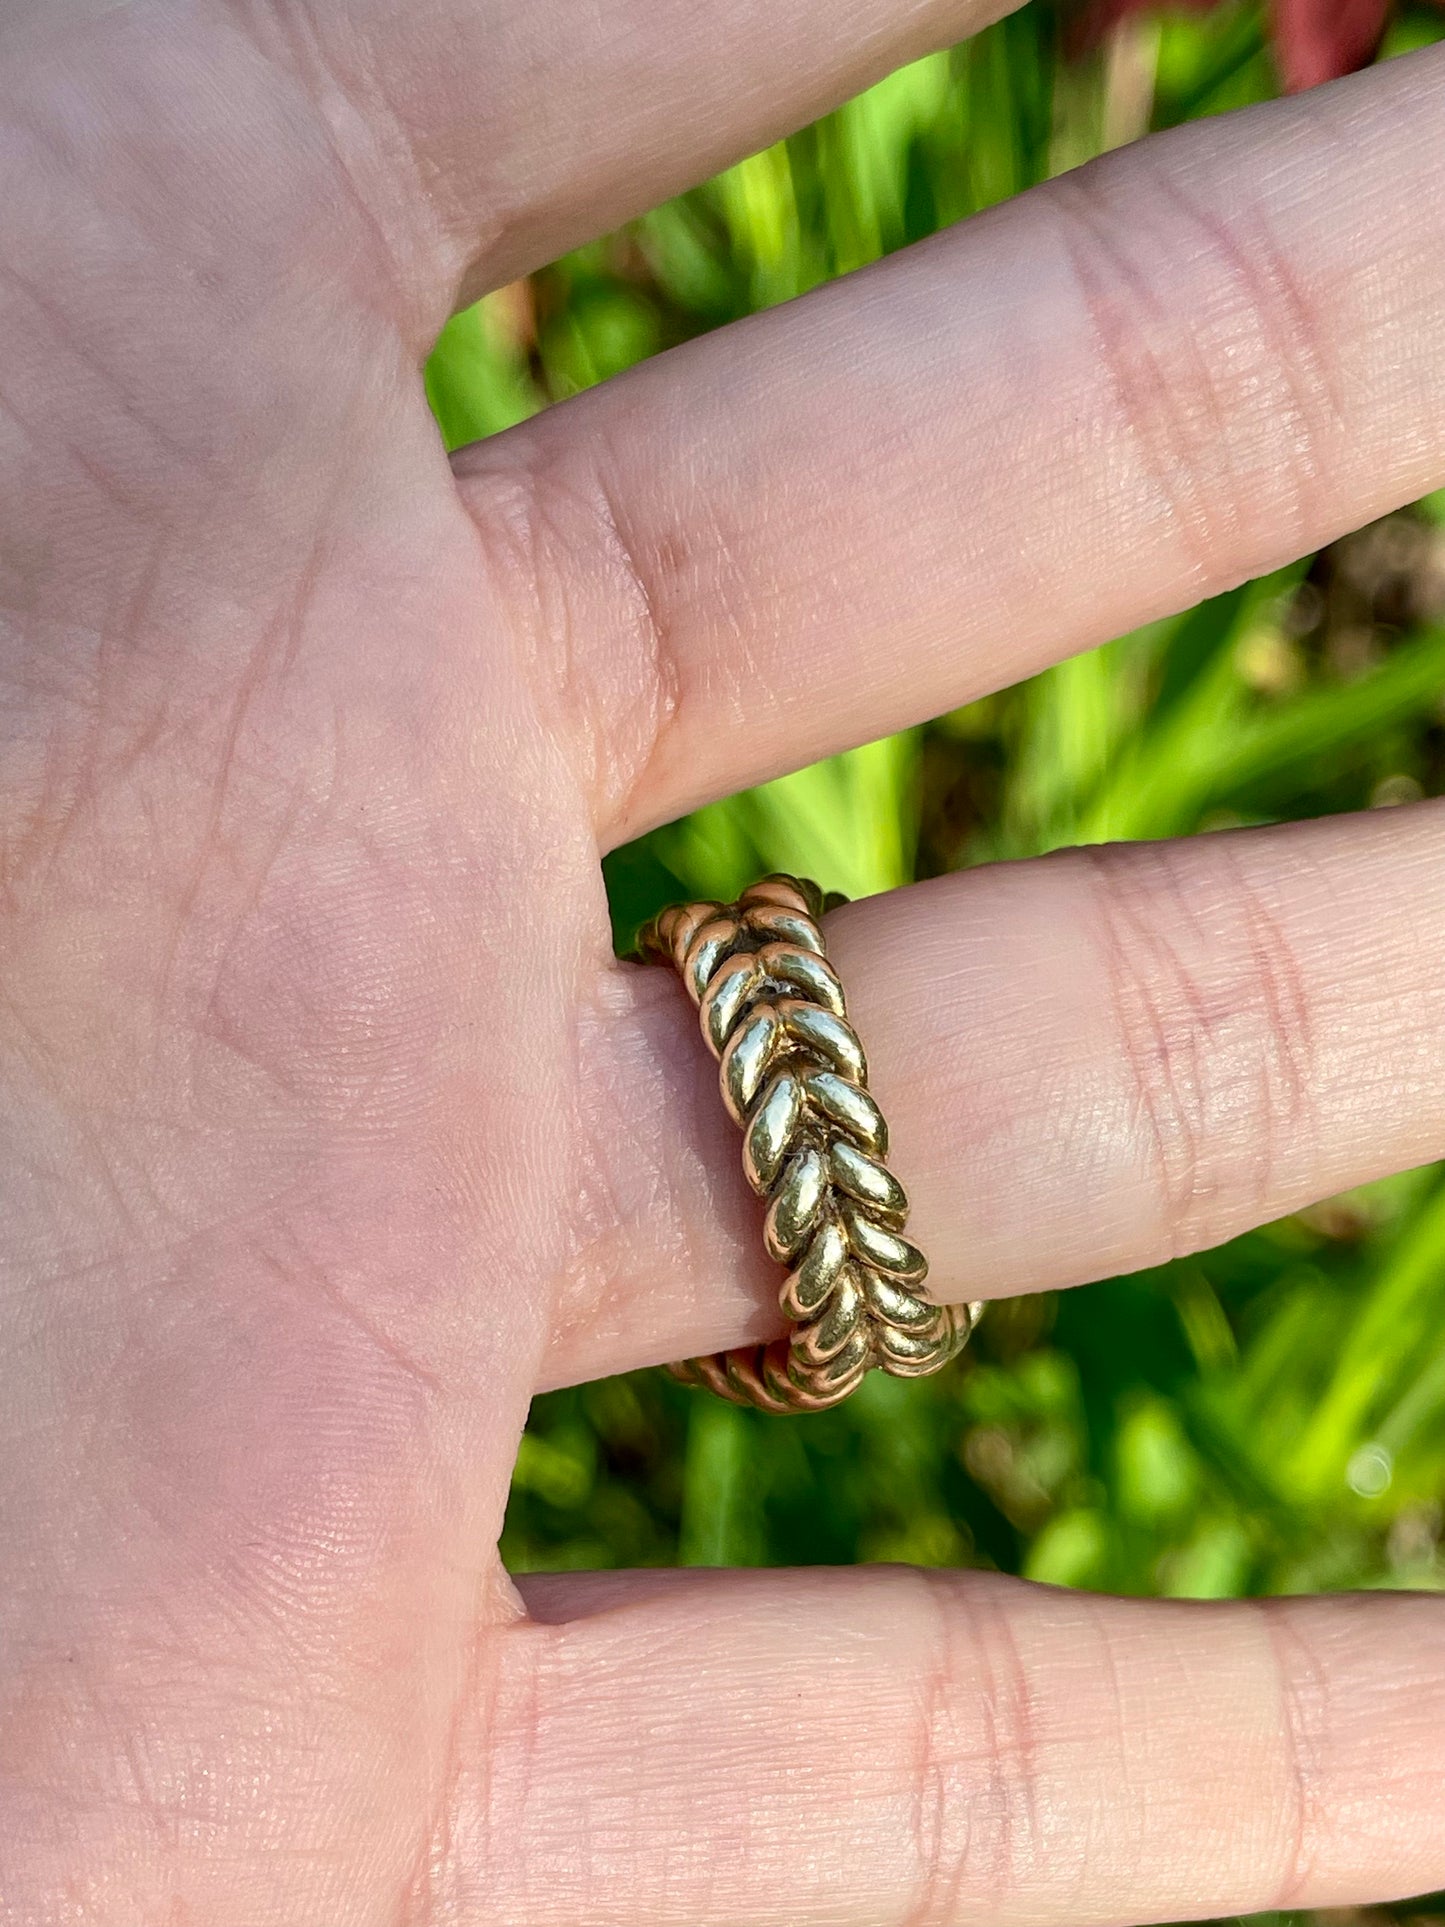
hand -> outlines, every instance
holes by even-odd
[[[597,852],[711,797],[929,714],[1296,554],[1445,481],[1445,60],[1424,54],[1319,95],[1150,142],[816,296],[675,353],[447,464],[424,405],[419,363],[460,290],[496,286],[983,21],[988,0],[601,1],[11,0],[0,36],[0,867],[4,885],[0,1721],[0,1919],[9,1927],[464,1927],[510,1923],[1116,1922],[1385,1897],[1445,1881],[1445,1604],[1403,1596],[1200,1607],[1091,1599],[963,1573],[631,1574],[509,1583],[494,1551],[518,1431],[536,1388],[772,1333],[776,1290],[688,1011],[673,981],[612,964]],[[966,876],[840,913],[833,931],[940,1291],[953,1297],[1067,1283],[1204,1244],[1350,1183],[1445,1153],[1445,816],[1429,809],[1085,855]]]

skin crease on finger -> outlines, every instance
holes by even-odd
[[[343,9],[219,0],[23,1],[0,18],[0,1922],[4,1927],[479,1927],[493,1921],[486,1860],[537,1907],[551,1863],[533,1825],[572,1823],[561,1763],[591,1759],[599,1801],[569,1837],[605,1873],[609,1841],[684,1921],[727,1904],[665,1883],[697,1864],[710,1778],[804,1703],[797,1666],[812,1591],[781,1589],[734,1615],[725,1596],[694,1618],[643,1616],[648,1663],[671,1653],[684,1687],[557,1623],[529,1622],[494,1553],[517,1436],[541,1375],[562,1285],[611,1188],[631,1224],[648,1201],[625,1197],[588,1139],[603,1110],[581,1086],[606,998],[614,999],[594,799],[532,657],[537,584],[525,599],[461,501],[425,406],[418,361],[474,249],[441,232],[437,171],[467,142],[485,180],[486,119],[460,119],[437,150],[408,131],[407,114],[435,90],[451,100],[496,14],[472,6]],[[1438,1757],[1411,1722],[1439,1671],[1418,1601],[1359,1609],[1366,1630],[1319,1677],[1335,1687],[1332,1861],[1322,1893],[1445,1872],[1417,1786]],[[605,1804],[612,1755],[686,1714],[696,1751],[659,1747],[668,1766],[667,1839],[637,1845]],[[1148,1766],[1156,1698],[1098,1698],[1056,1796],[1086,1833],[1098,1744],[1135,1738]],[[824,1687],[849,1679],[894,1605],[866,1579],[838,1578]],[[990,1717],[990,1696],[938,1707],[920,1728],[876,1680],[858,1704],[858,1746]],[[1197,1624],[1182,1671],[1223,1725],[1236,1617]],[[761,1781],[823,1789],[834,1764],[830,1727],[800,1728],[807,1752],[758,1760]],[[714,1844],[771,1872],[801,1842],[794,1877],[828,1884],[806,1834],[729,1834]],[[808,109],[887,61],[881,4],[870,20],[879,61],[862,65],[811,16],[833,71],[803,89]],[[893,1798],[957,1826],[955,1782],[921,1756]],[[1272,1858],[1216,1897],[1208,1865],[1180,1867],[1170,1905],[1279,1888]],[[1414,1830],[1386,1872],[1381,1821],[1352,1824],[1383,1783]],[[1129,1869],[1146,1815],[1119,1808],[1098,1865]],[[640,1916],[625,1888],[596,1886],[567,1926]],[[1265,1755],[1287,1711],[1242,1727],[1275,1804],[1283,1780]],[[1258,991],[1217,987],[1222,1027],[1259,1025]],[[708,1687],[724,1677],[754,1688],[730,1706],[709,1751]],[[857,912],[860,1011],[888,1057]],[[916,1658],[938,1634],[913,1592],[898,1601]],[[901,57],[962,18],[918,7]],[[416,56],[367,71],[367,33]],[[952,1906],[910,1887],[916,1921]]]

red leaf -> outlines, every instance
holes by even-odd
[[[1370,62],[1377,51],[1391,10],[1390,0],[1274,0],[1274,30],[1278,59],[1287,88],[1301,90],[1356,70]]]

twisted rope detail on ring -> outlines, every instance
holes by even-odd
[[[778,1413],[823,1410],[845,1399],[873,1367],[903,1378],[930,1375],[945,1366],[965,1345],[981,1306],[933,1306],[916,1294],[928,1271],[923,1253],[904,1236],[909,1200],[887,1164],[888,1128],[867,1087],[867,1065],[818,924],[825,899],[809,880],[774,874],[752,885],[733,905],[702,901],[666,909],[638,935],[643,957],[675,966],[699,1014],[703,1037],[718,1063],[723,1102],[744,1133],[743,1167],[750,1186],[768,1202],[763,1240],[770,1255],[790,1268],[779,1299],[792,1330],[787,1338],[670,1365],[672,1375],[739,1403]]]

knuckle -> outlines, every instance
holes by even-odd
[[[1285,1792],[1280,1804],[1280,1869],[1277,1905],[1282,1911],[1294,1908],[1307,1893],[1327,1839],[1330,1805],[1326,1785],[1333,1715],[1330,1672],[1296,1612],[1297,1601],[1263,1600],[1257,1602],[1268,1640],[1277,1689],[1282,1740],[1282,1776]]]
[[[912,1847],[917,1899],[907,1915],[908,1927],[931,1927],[963,1918],[1002,1916],[1025,1886],[1039,1854],[1047,1799],[1030,1675],[1007,1612],[986,1584],[960,1584],[920,1571],[914,1578],[932,1607],[935,1629],[931,1650],[922,1670],[909,1773],[912,1797]]]
[[[1241,579],[1261,573],[1283,554],[1305,548],[1320,521],[1323,484],[1344,442],[1337,347],[1326,319],[1327,305],[1261,200],[1238,182],[1222,197],[1216,183],[1195,184],[1187,144],[1165,136],[1149,152],[1109,157],[1061,178],[1053,187],[1068,268],[1090,330],[1103,381],[1162,521],[1176,533],[1202,578],[1225,570]]]
[[[1098,877],[1097,920],[1127,1105],[1166,1247],[1176,1255],[1202,1248],[1269,1214],[1285,1169],[1307,1164],[1316,1135],[1316,1046],[1306,974],[1281,917],[1224,838],[1211,838],[1210,861],[1227,858],[1226,887],[1206,887],[1196,869],[1199,853],[1163,845],[1091,852]]]

